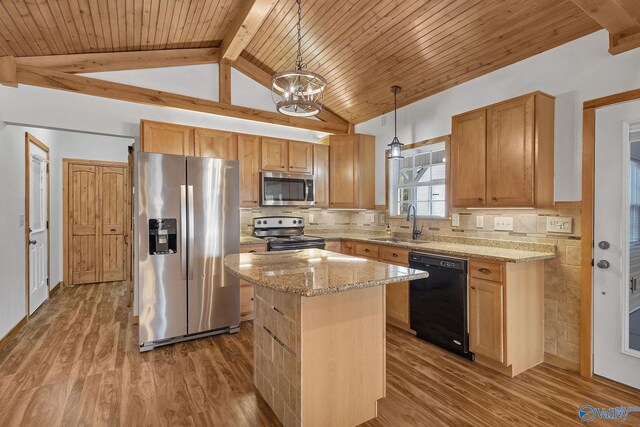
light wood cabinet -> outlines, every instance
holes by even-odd
[[[353,134],[351,135],[330,135],[329,140],[329,183],[330,187],[329,196],[329,205],[333,208],[350,208],[371,209],[375,208],[375,180],[374,176],[375,166],[375,137],[361,134]]]
[[[237,147],[239,164],[240,180],[240,207],[254,207],[259,206],[260,194],[259,186],[260,184],[260,137],[253,135],[237,134]]]
[[[554,97],[536,92],[453,117],[451,147],[452,205],[458,207],[544,207],[554,205],[554,154]]]
[[[502,263],[479,260],[471,260],[469,264],[470,277],[469,284],[469,334],[470,350],[475,353],[477,362],[510,376],[514,376],[542,362],[544,357],[544,261],[538,261],[523,263]]]
[[[351,241],[343,241],[342,244],[342,253],[344,254],[351,255],[355,255],[355,243]]]
[[[237,134],[230,132],[221,131],[208,129],[196,128],[194,132],[194,155],[201,157],[208,157],[229,160],[238,160],[237,141]]]
[[[339,241],[326,241],[325,244],[325,250],[340,253],[342,252],[342,243]]]
[[[453,206],[461,207],[472,206],[485,206],[486,192],[486,112],[484,109],[459,115],[452,118],[451,154],[452,202]]]
[[[483,355],[501,363],[503,362],[504,323],[503,322],[504,307],[503,300],[503,287],[501,283],[496,283],[473,278],[470,283],[469,302],[470,344],[470,350],[479,355]]]
[[[261,139],[261,170],[265,171],[286,172],[288,171],[288,141],[280,139],[263,137]]]
[[[375,244],[364,243],[360,242],[355,242],[355,255],[358,256],[374,259],[379,259],[379,246]]]
[[[313,144],[304,142],[292,141],[288,141],[288,171],[294,173],[312,174],[314,170],[313,167]]]
[[[241,279],[240,282],[240,321],[253,320],[255,316],[255,308],[254,285]],[[240,253],[263,252],[267,251],[267,244],[253,244],[251,245],[240,245]]]
[[[313,170],[315,189],[315,207],[325,208],[329,206],[329,145],[313,144]]]
[[[141,122],[141,151],[148,152],[189,156],[194,155],[194,128],[191,127],[166,123],[143,120]]]

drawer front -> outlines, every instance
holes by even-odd
[[[470,277],[475,278],[482,279],[497,282],[503,282],[503,266],[501,263],[491,262],[479,260],[471,260],[470,265]]]
[[[379,259],[379,246],[375,244],[362,243],[358,242],[355,245],[355,255],[375,259]]]
[[[326,242],[325,243],[325,250],[340,253],[342,252],[342,242],[338,241],[328,241]]]
[[[249,245],[241,245],[240,248],[240,252],[243,253],[264,252],[268,251],[267,250],[267,245],[265,244],[253,244]]]
[[[355,255],[355,246],[354,242],[350,241],[345,241],[343,242],[342,243],[342,253],[345,254],[351,255]]]
[[[409,250],[401,249],[396,247],[388,246],[380,246],[380,259],[392,263],[399,264],[407,267],[409,263],[408,258],[409,254]]]

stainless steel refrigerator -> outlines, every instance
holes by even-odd
[[[224,332],[237,332],[240,319],[239,299],[240,295],[239,280],[224,269],[224,255],[239,252],[239,162],[211,158],[189,157],[140,152],[137,156],[137,208],[139,340],[141,351],[167,344]]]

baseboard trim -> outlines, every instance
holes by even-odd
[[[132,320],[132,324],[135,325],[139,324],[139,316],[137,315],[133,315]]]
[[[577,373],[580,371],[579,367],[579,363],[564,358],[550,353],[544,352],[544,362],[548,364],[559,368]]]
[[[60,281],[55,287],[50,290],[49,294],[49,298],[52,298],[59,293],[59,292],[62,288],[64,286],[62,281]]]
[[[25,316],[2,338],[0,340],[0,349],[4,348],[15,336],[27,323],[28,318]]]

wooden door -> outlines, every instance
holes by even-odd
[[[122,281],[126,279],[126,261],[125,257],[126,251],[125,237],[127,234],[126,225],[128,176],[126,167],[122,166],[118,167],[100,166],[99,171],[99,177],[100,199],[97,204],[100,210],[100,222],[99,226],[101,233],[101,250],[98,254],[100,258],[101,275],[99,277],[99,282]]]
[[[201,157],[208,157],[229,160],[238,160],[237,145],[237,135],[233,133],[208,129],[196,128],[194,132],[194,155]]]
[[[336,208],[358,208],[358,178],[358,141],[357,136],[343,135],[332,135],[330,139],[329,154],[329,180],[330,184],[329,199],[330,206]]]
[[[534,118],[535,104],[533,95],[529,95],[498,104],[489,108],[487,119],[488,124],[487,135],[487,206],[534,206]]]
[[[458,207],[478,207],[486,205],[486,110],[482,109],[452,117],[451,153],[451,179],[452,205]]]
[[[156,122],[143,120],[141,123],[141,151],[158,153],[190,156],[194,155],[194,129],[190,127],[166,123]]]
[[[309,174],[313,174],[313,148],[314,144],[303,142],[293,141],[289,141],[288,146],[288,168],[289,172]]]
[[[288,172],[288,141],[280,139],[262,137],[261,140],[261,170],[267,171],[284,172]]]
[[[69,167],[69,210],[68,214],[69,220],[69,255],[70,284],[98,283],[100,273],[98,264],[100,233],[98,225],[98,214],[97,209],[98,203],[97,186],[98,176],[98,167],[94,165],[78,165],[74,164]]]
[[[482,355],[502,363],[504,359],[503,342],[504,342],[503,299],[503,288],[502,284],[476,279],[470,280],[469,305],[469,328],[470,350],[475,353]]]
[[[240,177],[240,207],[252,207],[259,206],[260,190],[259,192],[260,180],[260,137],[252,135],[237,134],[237,143]]]
[[[329,146],[327,145],[313,144],[313,170],[315,189],[315,207],[329,207]]]

